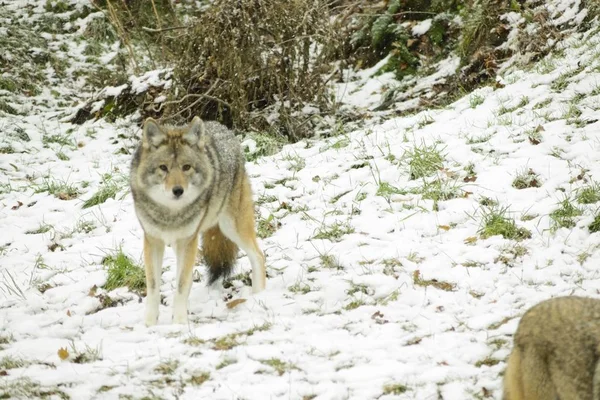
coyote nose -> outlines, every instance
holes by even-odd
[[[181,186],[177,186],[173,187],[172,191],[176,198],[180,197],[183,194],[184,190]]]

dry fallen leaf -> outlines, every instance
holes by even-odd
[[[69,357],[69,353],[67,349],[65,348],[60,348],[57,353],[58,353],[58,355],[61,360],[65,360]]]
[[[67,316],[71,317],[71,314],[70,310],[67,310]]]
[[[446,225],[439,225],[438,228],[443,230],[446,231],[450,230],[451,228],[450,226]]]
[[[245,300],[247,299],[235,299],[237,300],[233,300],[227,303],[226,305],[228,309],[232,309],[239,305],[247,301]]]

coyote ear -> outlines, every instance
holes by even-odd
[[[183,139],[191,146],[198,145],[198,147],[202,148],[204,143],[203,139],[205,134],[205,127],[203,121],[196,115],[191,122],[187,131],[183,136]]]
[[[159,126],[157,122],[152,118],[147,118],[144,123],[143,134],[144,142],[148,144],[153,147],[157,147],[166,139],[166,135]]]

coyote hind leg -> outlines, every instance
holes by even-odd
[[[254,224],[254,214],[252,208],[247,208],[244,212],[237,215],[235,219],[228,215],[223,215],[219,221],[219,226],[224,235],[227,237],[246,253],[249,258],[252,268],[252,285],[253,293],[257,293],[265,289],[266,282],[265,258],[257,242]]]

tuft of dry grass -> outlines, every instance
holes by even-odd
[[[180,15],[171,8],[169,0],[135,0],[124,2],[113,0],[96,0],[106,11],[122,42],[128,50],[132,66],[138,71],[147,55],[140,56],[133,51],[140,44],[147,50],[154,65],[174,65],[174,84],[168,99],[160,109],[161,118],[175,122],[187,121],[197,115],[207,120],[218,120],[230,127],[261,132],[265,131],[293,139],[300,139],[312,134],[313,120],[300,111],[308,104],[321,113],[330,110],[332,106],[326,83],[332,55],[337,52],[339,31],[334,28],[331,3],[325,0],[217,0],[207,7],[185,6]]]

